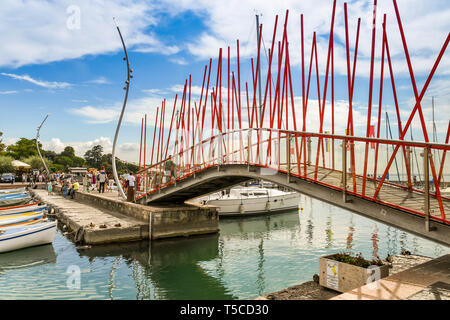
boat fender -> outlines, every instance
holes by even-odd
[[[239,211],[242,215],[245,211],[245,209],[243,204],[240,204],[239,207]]]
[[[84,235],[85,231],[83,227],[80,227],[77,231],[75,235],[75,240],[74,238],[75,243],[82,243],[84,240]]]
[[[271,207],[271,206],[269,201],[266,202],[266,208],[265,206],[266,211],[270,211]]]

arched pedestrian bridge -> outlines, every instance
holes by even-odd
[[[443,244],[450,245],[450,198],[439,193],[443,186],[441,169],[437,180],[427,179],[421,183],[395,182],[391,182],[386,179],[389,171],[381,167],[377,168],[383,173],[376,179],[355,174],[351,159],[347,160],[347,154],[352,154],[351,150],[358,150],[366,143],[374,143],[385,146],[409,149],[415,148],[429,154],[427,161],[431,164],[433,152],[438,151],[444,154],[450,149],[449,145],[427,143],[366,138],[265,129],[244,129],[218,135],[205,140],[200,143],[140,172],[141,178],[138,191],[137,202],[148,204],[182,203],[190,199],[237,185],[249,180],[262,179],[376,220]],[[324,161],[313,163],[310,158],[317,153],[317,145],[321,139],[326,144],[336,145],[335,164]],[[314,152],[312,140],[316,140]],[[428,171],[428,176],[432,178],[432,174]],[[424,160],[423,168],[427,170]]]

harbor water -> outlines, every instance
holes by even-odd
[[[311,198],[301,195],[299,200],[301,209],[277,214],[243,218],[220,219],[220,234],[177,239],[155,241],[149,245],[149,241],[93,247],[77,246],[59,229],[52,245],[29,248],[9,253],[0,254],[0,299],[190,299],[250,299],[311,280],[314,274],[318,274],[319,257],[336,252],[346,252],[361,253],[367,259],[378,257],[382,259],[406,250],[413,254],[435,257],[450,253],[450,249],[407,233]]]

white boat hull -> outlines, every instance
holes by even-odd
[[[271,213],[295,209],[298,209],[299,199],[298,193],[289,193],[288,194],[270,197],[263,197],[243,199],[224,199],[210,200],[206,202],[209,205],[216,206],[218,209],[219,216],[238,216],[253,215],[267,213]]]
[[[44,222],[24,227],[17,228],[13,228],[5,230],[3,234],[0,234],[0,253],[12,251],[29,247],[52,243],[56,233],[56,229],[57,221],[52,221],[50,222]]]

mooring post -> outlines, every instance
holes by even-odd
[[[347,144],[347,139],[344,139],[342,142],[342,180],[343,198],[343,202],[346,203],[347,201],[347,152],[346,148]]]
[[[427,145],[424,149],[424,158],[423,156],[424,162],[424,184],[425,182],[424,189],[424,202],[425,224],[425,229],[427,232],[430,231],[430,220],[429,222],[430,214],[430,203],[429,182],[429,155],[430,149]]]

